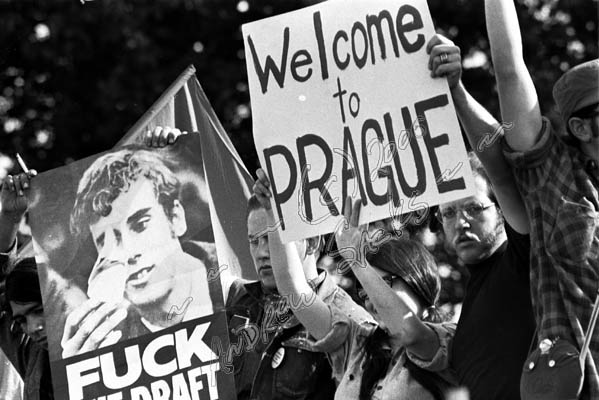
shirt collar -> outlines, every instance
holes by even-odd
[[[308,281],[309,284],[314,291],[317,291],[325,280],[327,276],[327,272],[323,270],[319,269],[317,271],[318,275],[316,278],[309,280]]]
[[[466,264],[466,266],[471,275],[472,276],[484,274],[487,268],[495,264],[500,257],[502,257],[506,250],[508,245],[508,241],[506,239],[497,249],[496,251],[487,258],[473,264]]]
[[[252,297],[257,300],[259,300],[264,296],[266,291],[264,289],[260,281],[255,281],[244,284],[244,286],[248,294]]]
[[[328,273],[324,270],[318,268],[318,276],[314,279],[308,282],[314,291],[319,294],[319,297],[326,299],[337,289],[337,287],[332,278],[328,277]]]
[[[153,324],[149,321],[146,319],[142,317],[140,317],[140,319],[143,325],[151,332],[156,332],[160,330],[164,329],[164,327],[157,325]]]
[[[577,145],[572,142],[568,141],[562,141],[566,146],[571,157],[581,164],[578,164],[585,170],[586,174],[590,177],[592,182],[594,182],[595,186],[599,186],[599,163],[581,150],[580,146]]]

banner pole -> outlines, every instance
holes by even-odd
[[[170,101],[196,71],[194,66],[191,63],[149,108],[137,122],[133,125],[116,145],[118,147],[126,140],[137,135],[142,128],[147,125],[154,116],[158,112]]]
[[[591,340],[595,327],[599,313],[599,289],[598,291],[591,316],[583,345],[581,349],[580,355],[580,359],[581,365],[584,365],[585,359],[588,352]]]

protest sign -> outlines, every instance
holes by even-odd
[[[261,164],[270,178],[273,192],[272,205],[281,226],[281,238],[286,242],[333,231],[339,221],[346,195],[362,199],[361,224],[469,196],[472,192],[473,180],[459,126],[446,80],[430,78],[426,43],[435,33],[426,0],[331,0],[311,7],[244,25],[243,32],[252,110],[254,138]]]
[[[130,399],[134,400],[177,399],[230,399],[235,397],[234,377],[229,367],[219,362],[220,355],[212,351],[214,341],[221,346],[229,346],[223,294],[227,289],[221,278],[223,272],[242,275],[243,265],[252,265],[245,233],[245,210],[251,179],[211,109],[190,66],[113,150],[40,174],[32,183],[32,201],[30,216],[48,331],[48,344],[56,399]],[[172,145],[159,149],[147,147],[142,140],[147,131],[156,126],[170,126],[189,132]]]

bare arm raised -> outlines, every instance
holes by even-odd
[[[0,192],[0,252],[5,253],[9,251],[14,244],[20,222],[28,207],[28,201],[27,194],[30,187],[30,180],[37,175],[36,170],[30,170],[26,173],[22,173],[15,175],[9,175],[3,180]]]
[[[522,40],[514,0],[485,0],[485,13],[493,63],[499,95],[502,119],[504,123],[513,124],[513,129],[505,132],[507,144],[516,151],[527,151],[534,145],[541,130],[542,122],[538,97],[531,77],[523,59]]]
[[[267,212],[267,223],[270,228],[268,235],[270,252],[270,258],[279,294],[284,297],[304,298],[308,301],[291,301],[292,307],[299,303],[299,307],[292,309],[293,313],[316,339],[323,339],[332,327],[331,314],[328,306],[314,291],[307,281],[297,247],[294,243],[283,244],[275,227],[275,220],[269,199],[271,195],[269,181],[263,169],[257,169],[258,178],[252,189]]]
[[[462,70],[460,50],[453,42],[441,35],[435,35],[426,46],[430,55],[429,60],[429,68],[433,77],[446,77],[451,90],[452,96],[459,119],[465,131],[472,148],[481,161],[488,176],[493,186],[494,192],[507,222],[513,229],[522,234],[529,233],[529,223],[523,200],[519,192],[511,169],[504,156],[500,138],[515,126],[506,122],[502,127],[489,112],[469,94],[461,81],[461,74]],[[441,54],[448,54],[446,63],[441,63]]]

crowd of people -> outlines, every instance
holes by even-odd
[[[437,206],[431,224],[442,230],[446,245],[470,273],[459,321],[454,324],[438,305],[441,282],[435,258],[416,238],[394,237],[371,246],[363,239],[388,234],[383,229],[364,235],[370,227],[358,225],[361,199],[346,198],[343,210],[344,223],[333,236],[340,261],[355,277],[355,290],[348,292],[338,286],[331,275],[317,266],[325,245],[321,236],[285,244],[280,240],[270,202],[270,180],[260,168],[247,207],[248,246],[259,280],[249,281],[234,277],[223,278],[230,343],[237,343],[245,326],[258,326],[267,339],[232,357],[237,399],[531,399],[599,399],[599,330],[593,330],[592,315],[599,288],[599,60],[588,61],[568,70],[555,84],[553,94],[566,130],[560,133],[541,113],[535,89],[524,61],[517,17],[512,0],[485,0],[485,11],[503,126],[469,94],[461,80],[462,64],[460,49],[444,36],[436,35],[427,44],[431,76],[448,82],[459,119],[473,150],[469,155],[475,186],[473,196]],[[35,258],[18,256],[17,229],[29,206],[28,192],[36,171],[9,175],[2,183],[0,198],[0,272],[3,282],[0,322],[0,347],[22,380],[25,399],[53,399],[46,326]],[[164,276],[177,281],[179,296],[198,295],[187,320],[212,313],[213,305],[199,294],[223,289],[194,286],[196,260],[181,250],[178,239],[184,232],[184,212],[177,196],[178,187],[148,149],[135,152],[141,170],[145,162],[160,172],[167,194],[155,199],[166,212],[143,241],[147,249],[122,249],[128,268],[142,271],[144,252],[164,241],[172,241],[171,268],[184,268],[176,273],[165,269]],[[129,182],[98,204],[87,197],[102,190],[94,186],[101,181],[102,160],[78,193],[77,216],[97,212],[91,229],[99,255],[92,276],[99,281],[107,258],[102,255],[125,243],[109,233],[130,229],[111,211],[119,200],[150,211],[151,188],[139,196],[151,172],[123,172]],[[64,358],[115,342],[110,330],[125,318],[117,308],[95,299],[91,277],[88,303],[69,317],[69,332],[64,331]],[[166,319],[147,311],[154,301],[133,286],[124,289],[144,323],[130,329],[129,338],[149,332],[148,327]],[[167,127],[149,133],[147,147],[169,146],[182,132]],[[86,319],[95,319],[94,329],[78,329]]]

